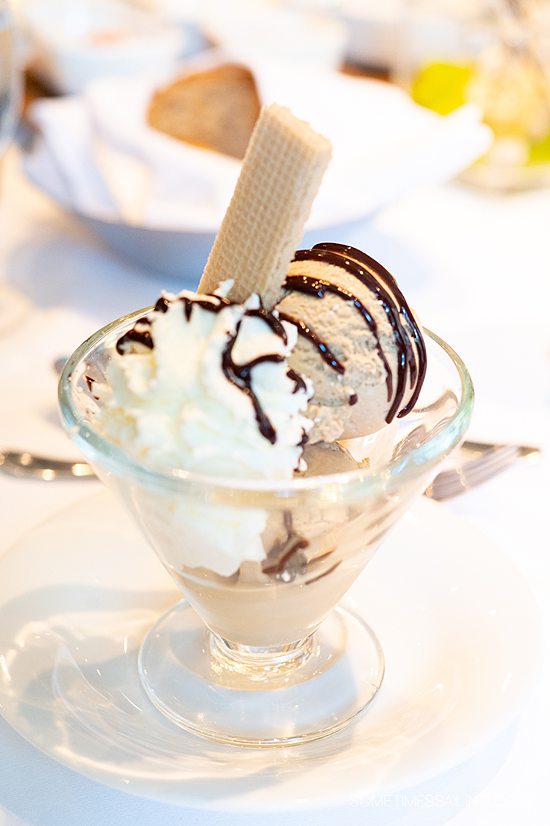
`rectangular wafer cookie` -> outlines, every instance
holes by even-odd
[[[262,109],[250,141],[234,193],[211,251],[198,291],[210,294],[225,279],[234,279],[229,298],[242,303],[254,291],[261,296],[265,307],[271,308],[279,296],[288,266],[301,239],[306,221],[331,155],[330,142],[292,114],[287,108],[274,104]]]

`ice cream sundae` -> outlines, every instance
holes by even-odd
[[[61,393],[64,420],[102,476],[121,493],[170,574],[212,635],[205,643],[203,627],[189,608],[177,607],[151,633],[141,650],[142,681],[153,702],[180,726],[217,739],[241,743],[303,742],[339,729],[373,698],[382,678],[380,651],[371,633],[355,618],[324,621],[367,563],[386,532],[415,493],[422,491],[437,463],[459,440],[467,415],[455,426],[465,389],[450,392],[445,380],[435,400],[415,413],[426,374],[426,343],[418,322],[390,272],[364,252],[333,242],[297,251],[306,219],[331,154],[328,142],[281,106],[263,108],[247,151],[237,186],[196,292],[163,293],[153,307],[113,323],[83,345],[67,366]],[[350,695],[334,696],[318,720],[295,694],[296,685],[325,678],[349,643],[372,654],[374,670],[351,681]],[[237,688],[249,697],[233,720],[226,719],[218,693],[232,704]],[[172,648],[177,637],[183,649],[194,639],[184,680],[174,694],[173,680],[179,678],[183,658]],[[258,682],[285,692],[255,698]],[[454,355],[443,351],[456,383]],[[205,694],[194,688],[197,679],[213,689]],[[410,458],[425,442],[430,450]],[[411,422],[405,433],[399,422],[405,417]],[[255,707],[256,718],[251,723],[246,710]]]

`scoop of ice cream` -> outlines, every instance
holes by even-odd
[[[177,295],[164,294],[153,309],[118,340],[104,387],[93,386],[103,401],[98,426],[105,437],[122,446],[131,457],[152,468],[170,472],[181,469],[211,476],[289,479],[300,466],[303,448],[311,423],[303,414],[312,391],[309,383],[288,367],[288,356],[296,341],[296,328],[263,309],[257,296],[253,296],[243,305],[232,304],[223,294],[202,295],[184,291]],[[166,548],[177,538],[179,558],[183,566],[207,568],[225,577],[234,574],[244,560],[261,560],[266,556],[261,538],[268,516],[262,509],[219,504],[213,523],[209,506],[193,498],[157,497],[152,489],[150,521],[154,519],[157,535],[164,530]]]
[[[303,456],[305,465],[305,469],[300,474],[301,476],[308,477],[350,472],[356,470],[361,466],[360,462],[356,461],[348,450],[337,442],[330,443],[322,442],[306,445]]]
[[[299,251],[290,265],[284,286],[285,294],[276,306],[280,319],[295,324],[299,336],[289,361],[292,368],[311,379],[315,392],[306,413],[314,422],[309,442],[354,438],[375,432],[395,418],[405,415],[411,410],[420,392],[426,368],[426,352],[421,332],[412,312],[391,274],[369,256],[351,247],[338,244],[318,244],[313,249]]]

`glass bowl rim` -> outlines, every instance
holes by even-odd
[[[85,455],[93,462],[95,458],[125,475],[129,473],[139,482],[181,493],[195,493],[199,489],[234,495],[271,494],[283,497],[292,496],[302,492],[306,494],[335,486],[348,489],[360,486],[362,492],[398,476],[402,479],[419,474],[419,469],[436,457],[448,455],[461,440],[471,417],[474,398],[473,384],[466,365],[451,346],[429,329],[423,327],[423,333],[441,349],[454,366],[460,380],[461,392],[457,409],[444,426],[426,441],[412,449],[405,457],[390,463],[377,472],[364,468],[319,476],[272,480],[259,478],[235,478],[214,476],[182,470],[165,471],[145,466],[130,458],[122,448],[102,437],[78,412],[72,400],[72,376],[76,368],[96,346],[106,340],[115,332],[131,325],[139,318],[152,311],[153,307],[147,307],[121,317],[105,325],[80,344],[68,359],[61,374],[58,387],[58,396],[62,421],[66,429]]]

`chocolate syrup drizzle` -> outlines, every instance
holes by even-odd
[[[283,520],[286,536],[282,539],[277,539],[268,553],[266,560],[262,564],[263,573],[277,580],[285,582],[292,582],[297,576],[305,574],[307,570],[307,557],[304,551],[309,545],[308,540],[296,533],[293,524],[292,513],[286,510],[283,515]]]
[[[282,340],[285,345],[288,343],[288,339],[286,331],[283,324],[281,322],[273,313],[261,307],[245,311],[245,316],[250,317],[256,317],[262,319],[271,328],[272,332]]]
[[[124,355],[132,351],[134,344],[138,344],[148,349],[153,349],[153,341],[149,330],[151,323],[148,317],[144,317],[137,320],[133,327],[118,339],[116,345],[116,349],[119,354]]]
[[[300,390],[305,391],[307,390],[307,386],[303,378],[294,370],[291,367],[287,372],[287,377],[295,383],[295,387],[293,391],[293,394],[297,393]]]
[[[362,315],[369,328],[375,337],[377,352],[386,370],[386,381],[388,401],[392,399],[393,387],[393,379],[390,367],[379,341],[376,322],[362,302],[347,290],[334,283],[313,277],[302,275],[291,275],[286,278],[284,285],[286,289],[309,294],[323,299],[327,293],[333,294],[347,301],[351,302]],[[342,364],[338,363],[337,371],[341,373],[346,372]],[[300,321],[298,327],[299,332],[302,326]],[[324,358],[324,353],[321,349],[321,353]]]
[[[375,339],[376,349],[386,371],[386,384],[388,395],[388,402],[392,402],[385,421],[390,423],[395,416],[402,417],[409,413],[418,399],[426,371],[426,350],[422,335],[409,307],[393,276],[383,267],[368,255],[352,247],[339,244],[323,243],[315,246],[310,250],[301,250],[296,253],[294,261],[319,260],[344,269],[360,281],[375,294],[385,312],[393,331],[397,352],[397,379],[394,392],[394,377],[381,345],[376,321],[357,297],[337,284],[305,275],[288,275],[284,285],[285,289],[306,293],[322,299],[329,292],[352,304],[362,316]],[[331,363],[328,346],[309,330],[304,323],[289,316],[284,316],[285,320],[295,324],[299,333],[315,343],[322,357],[332,367],[343,374],[345,368],[339,363],[341,370]],[[406,390],[407,374],[413,391],[407,405],[401,407]],[[357,403],[356,393],[349,397],[349,404]],[[411,337],[415,345],[415,349],[411,342]]]
[[[319,571],[319,565],[323,565],[336,551],[336,546],[329,548],[320,554],[308,558],[306,550],[310,545],[309,541],[295,530],[291,511],[284,511],[283,515],[284,537],[276,539],[262,564],[262,572],[274,580],[286,583],[292,583],[298,576],[313,575],[303,581],[303,585],[311,585],[331,573],[341,564],[342,560],[338,560],[327,568]]]
[[[322,341],[315,331],[302,320],[299,320],[287,315],[283,312],[279,312],[279,317],[291,323],[297,327],[299,333],[310,341],[316,346],[325,362],[332,368],[342,375],[345,371],[345,367],[333,354],[326,343]]]
[[[251,386],[252,378],[252,369],[259,364],[268,362],[275,363],[280,363],[284,361],[284,356],[276,354],[268,354],[260,356],[245,364],[239,365],[234,362],[232,353],[241,324],[240,321],[236,328],[236,332],[231,336],[222,353],[222,368],[226,378],[250,398],[260,433],[272,444],[276,443],[277,437],[275,429],[261,405]]]
[[[186,296],[179,296],[176,301],[182,304],[186,321],[191,320],[192,310],[195,305],[214,313],[220,312],[224,307],[229,306],[233,303],[228,299],[222,296],[216,295],[209,295],[203,299],[199,298],[190,298]],[[156,312],[166,313],[172,302],[163,295],[157,301],[154,308]],[[207,300],[207,297],[217,299],[217,303]]]
[[[227,380],[248,396],[251,402],[260,433],[273,445],[277,440],[276,431],[252,388],[252,371],[257,365],[268,362],[281,364],[286,358],[279,354],[266,354],[258,357],[245,364],[237,364],[233,359],[233,350],[241,325],[239,320],[234,334],[230,336],[222,354],[222,369]],[[198,306],[207,311],[217,313],[234,303],[225,297],[214,294],[200,297],[179,296],[175,301],[171,301],[165,296],[161,296],[155,304],[154,311],[165,314],[173,303],[181,303],[186,321],[190,321],[194,307]],[[116,349],[119,354],[124,355],[131,352],[134,344],[142,345],[148,349],[154,349],[154,342],[150,332],[151,322],[149,317],[139,318],[131,329],[117,340]],[[267,324],[275,335],[279,337],[286,346],[288,342],[287,333],[281,321],[272,313],[261,307],[245,310],[245,317],[259,318]],[[286,374],[295,384],[294,393],[307,389],[306,383],[300,375],[290,368]],[[304,434],[300,443],[301,446],[307,438]]]
[[[101,396],[96,395],[93,391],[94,384],[96,383],[96,379],[95,379],[88,374],[84,375],[84,380],[88,391],[91,396],[94,400],[99,401]]]

